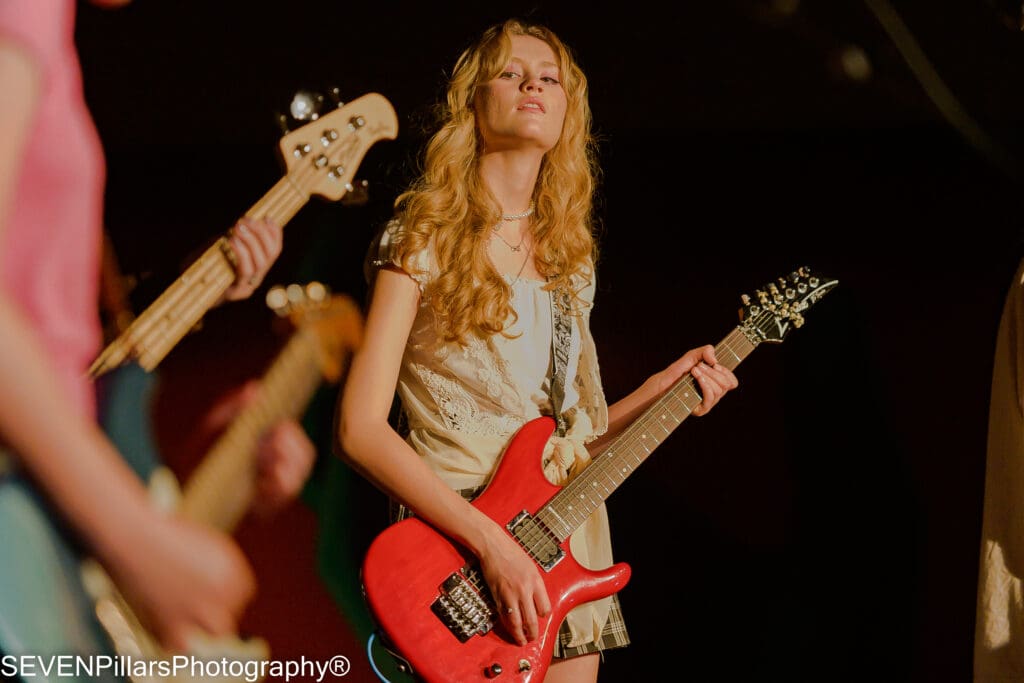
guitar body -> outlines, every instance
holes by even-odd
[[[559,628],[567,613],[578,604],[609,596],[625,586],[631,574],[628,565],[621,563],[602,571],[588,570],[572,557],[568,539],[558,545],[565,555],[549,570],[541,570],[553,611],[539,622],[540,634],[536,640],[520,647],[502,627],[488,596],[483,611],[494,625],[489,631],[461,640],[436,612],[443,586],[468,565],[476,567],[476,557],[418,519],[412,518],[391,525],[372,542],[364,560],[362,581],[371,613],[399,654],[408,661],[417,676],[428,683],[454,681],[469,683],[494,679],[522,682],[542,681],[548,667]],[[562,488],[548,483],[541,468],[541,453],[554,428],[554,420],[543,416],[524,425],[509,444],[489,485],[472,504],[504,528],[522,512],[533,514]]]

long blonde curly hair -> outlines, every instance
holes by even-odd
[[[395,200],[396,221],[402,226],[392,257],[410,273],[416,252],[428,248],[431,238],[440,273],[423,292],[434,312],[438,333],[447,341],[464,342],[469,335],[485,337],[501,332],[516,315],[510,304],[511,289],[492,264],[486,250],[491,227],[501,221],[501,208],[478,172],[480,141],[473,108],[476,88],[501,73],[511,55],[511,36],[524,35],[540,38],[550,46],[557,57],[562,85],[568,100],[566,113],[559,141],[544,156],[533,195],[536,209],[530,229],[534,243],[533,257],[539,273],[548,281],[544,288],[567,294],[573,310],[578,312],[583,303],[577,294],[591,280],[598,253],[594,233],[593,198],[598,172],[586,78],[567,47],[550,29],[513,19],[491,27],[459,57],[448,83],[446,105],[440,106],[441,126],[426,145],[421,176]]]

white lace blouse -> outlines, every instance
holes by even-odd
[[[541,281],[522,279],[512,282],[512,305],[518,317],[504,335],[497,334],[486,340],[472,337],[463,345],[442,340],[436,332],[433,312],[428,301],[430,283],[440,272],[430,247],[418,252],[407,272],[419,285],[422,297],[403,355],[397,389],[408,428],[407,441],[448,485],[457,490],[476,489],[486,484],[511,437],[525,422],[553,412],[550,396],[552,341],[551,295]],[[543,453],[544,472],[551,483],[564,484],[591,460],[585,445],[607,429],[607,406],[601,385],[594,343],[588,326],[595,288],[592,276],[579,294],[587,304],[579,316],[573,316],[562,406],[567,426],[565,437],[552,436]],[[583,565],[597,570],[610,566],[612,561],[606,509],[603,504],[571,537],[572,555]],[[570,612],[568,619],[575,646],[596,640],[607,618],[610,598],[581,605]],[[391,252],[401,228],[391,222],[371,250],[371,266],[394,265],[403,269]]]

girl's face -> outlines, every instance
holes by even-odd
[[[561,133],[567,107],[567,98],[561,84],[556,55],[548,43],[532,36],[517,35],[511,37],[511,55],[507,64],[496,77],[478,87],[475,96],[476,123],[484,144],[484,149],[489,152],[528,147],[535,147],[545,152],[555,146]]]

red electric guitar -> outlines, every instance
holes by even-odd
[[[538,563],[553,607],[550,615],[539,622],[539,638],[521,647],[503,629],[474,555],[417,518],[410,518],[390,526],[373,541],[363,562],[362,579],[368,607],[403,669],[427,683],[470,683],[495,679],[519,683],[542,681],[549,665],[558,628],[568,612],[578,604],[609,596],[624,587],[630,578],[630,567],[622,562],[600,572],[584,568],[573,558],[569,546],[570,535],[702,401],[692,376],[686,375],[641,415],[564,488],[550,484],[541,471],[541,453],[556,424],[550,417],[540,417],[524,425],[510,442],[490,484],[472,504],[503,526]],[[755,298],[742,296],[741,322],[715,349],[717,360],[734,369],[760,342],[781,342],[791,329],[803,325],[802,313],[839,283],[802,269],[757,291]]]

